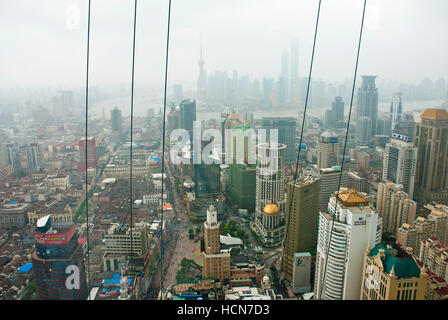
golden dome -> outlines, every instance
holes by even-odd
[[[264,214],[272,216],[277,215],[280,213],[280,210],[278,206],[272,203],[271,203],[269,204],[268,204],[264,207],[263,212]]]

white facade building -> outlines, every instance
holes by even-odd
[[[339,193],[336,200],[336,192],[330,199],[327,212],[320,212],[319,219],[319,225],[314,292],[316,299],[335,300],[358,300],[360,296],[361,284],[363,272],[364,253],[369,246],[373,247],[381,241],[382,219],[370,205],[366,197],[355,190],[343,188]]]
[[[382,177],[383,181],[391,181],[398,184],[402,184],[404,187],[404,191],[408,194],[411,199],[413,198],[417,157],[417,148],[413,146],[412,142],[407,141],[407,137],[402,135],[393,134],[391,141],[386,144],[383,161],[383,172]]]

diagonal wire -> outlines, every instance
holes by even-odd
[[[133,171],[132,173],[133,165],[133,127],[134,105],[134,81],[135,59],[135,48],[137,12],[137,0],[134,0],[134,14],[133,37],[132,62],[131,89],[131,107],[130,140],[130,233],[131,231],[130,238],[130,265],[131,271],[133,265],[132,261],[133,257]]]
[[[366,0],[364,0],[364,3],[362,17],[358,45],[356,61],[353,82],[351,97],[347,127],[346,132],[343,152],[342,157],[341,171],[340,172],[337,191],[337,195],[340,190],[343,170],[345,161],[344,160],[344,156],[346,152],[347,143],[352,111],[353,101],[356,82],[358,67],[361,43],[364,24],[365,13],[366,5]],[[319,299],[321,298],[323,286],[325,279],[326,267],[327,269],[328,255],[335,222],[333,220],[330,231],[329,239],[325,261],[324,269],[321,280],[321,286],[319,292]],[[337,206],[339,198],[336,194],[335,212],[337,210]]]
[[[85,105],[85,176],[86,180],[85,193],[86,222],[87,228],[87,234],[86,238],[87,248],[87,289],[90,300],[90,256],[89,235],[89,231],[88,196],[88,170],[87,172],[88,164],[88,118],[89,88],[89,67],[90,35],[91,8],[91,0],[89,0],[88,5],[88,17],[87,40],[87,49],[86,72],[86,91],[85,96],[86,100]]]
[[[165,133],[166,117],[167,85],[168,73],[169,51],[170,30],[171,14],[171,0],[169,0],[168,10],[167,33],[166,45],[165,68],[164,91],[163,118],[162,123],[162,163],[161,194],[161,214],[160,237],[160,293],[162,293],[163,285],[163,248],[163,227],[164,221],[163,219],[164,215],[163,206],[164,184],[164,180],[169,177],[164,178],[165,164]]]
[[[304,129],[305,125],[306,115],[308,104],[309,92],[311,80],[314,58],[318,29],[320,13],[321,5],[321,0],[319,0],[315,28],[311,59],[307,87],[305,102],[303,117],[302,121],[300,137],[299,142],[299,148],[297,156],[296,165],[293,184],[291,192],[291,197],[289,205],[289,212],[287,215],[286,231],[284,241],[287,241],[288,236],[291,211],[294,195],[294,189],[295,189],[298,172],[300,155],[301,148],[303,137]],[[283,261],[285,255],[286,247],[283,251],[282,260]]]

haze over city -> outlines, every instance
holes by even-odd
[[[287,309],[271,309],[270,300],[448,300],[448,43],[446,39],[448,2],[443,0],[214,0],[17,0],[0,2],[0,243],[0,300],[177,300],[182,305],[163,305],[163,314],[200,317],[276,315]],[[203,300],[200,307],[189,306],[190,300]],[[250,302],[239,305],[221,300]]]

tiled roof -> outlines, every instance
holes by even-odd
[[[395,274],[397,278],[412,278],[416,277],[416,278],[420,277],[420,269],[416,262],[412,257],[404,258],[398,258],[392,255],[382,244],[378,244],[371,250],[370,255],[371,257],[378,255],[380,249],[384,249],[385,257],[383,261],[382,259],[384,269],[387,274],[390,274],[393,268]]]
[[[431,120],[448,120],[448,113],[446,110],[442,109],[426,109],[421,116],[421,118]]]
[[[338,197],[340,201],[343,205],[348,207],[362,205],[368,205],[368,200],[363,197],[360,193],[353,188],[352,188],[338,193]]]

